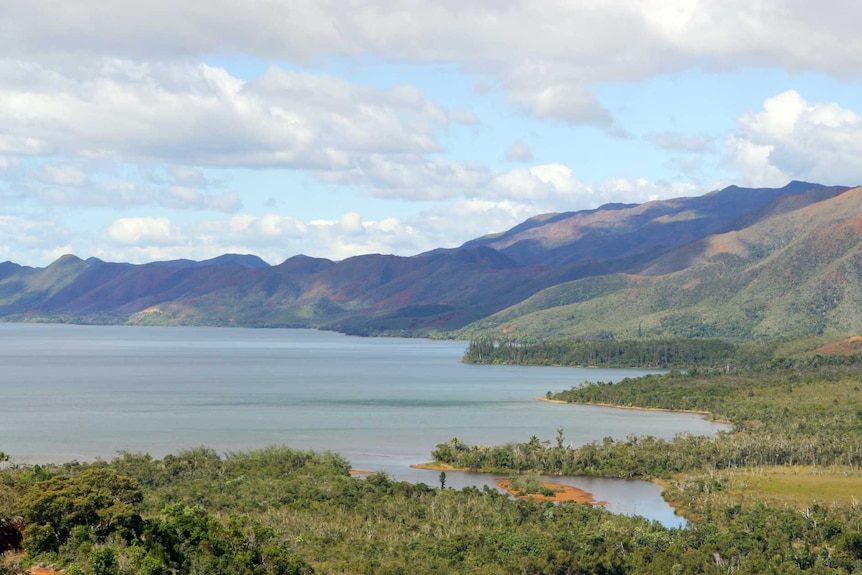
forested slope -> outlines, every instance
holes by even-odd
[[[759,214],[756,222],[741,229],[702,238],[662,256],[638,272],[586,278],[553,286],[503,311],[473,323],[458,334],[468,339],[486,336],[525,340],[572,338],[598,339],[605,338],[716,337],[748,339],[794,335],[855,335],[862,323],[862,188],[857,188],[814,203],[788,201],[773,204],[771,213]]]

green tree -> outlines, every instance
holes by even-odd
[[[142,525],[142,520],[138,509],[143,497],[136,481],[106,468],[91,468],[74,477],[59,476],[33,485],[24,497],[23,506],[25,524],[24,547],[33,553],[55,551],[68,540],[73,527],[83,526],[91,530],[97,540],[104,540],[109,534],[116,533],[129,540],[138,534]]]

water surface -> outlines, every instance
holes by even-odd
[[[409,469],[410,464],[429,460],[434,445],[456,437],[468,442],[487,445],[538,438],[553,441],[558,427],[563,427],[567,444],[578,445],[605,437],[623,438],[634,433],[670,438],[679,433],[712,434],[724,427],[693,414],[636,411],[538,402],[535,398],[589,381],[615,381],[646,372],[634,370],[467,365],[459,362],[467,343],[390,338],[360,338],[309,330],[0,324],[0,448],[21,463],[109,459],[122,450],[147,452],[157,457],[202,444],[224,453],[282,443],[295,448],[336,451],[344,455],[354,467],[387,472],[400,479],[437,483],[437,473]],[[590,484],[598,499],[608,499],[598,491],[613,489],[606,484]],[[639,513],[637,502],[620,511]],[[633,482],[623,482],[626,491],[636,492]],[[449,486],[462,481],[450,474]]]

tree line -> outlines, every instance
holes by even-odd
[[[675,368],[697,366],[722,366],[734,359],[738,350],[736,345],[720,340],[691,340],[681,339],[630,341],[564,341],[526,344],[510,341],[483,338],[470,341],[463,360],[469,363],[483,363],[576,366]]]
[[[766,371],[779,372],[790,369],[803,369],[837,365],[857,365],[862,363],[862,353],[827,355],[815,353],[797,353],[786,357],[777,353],[784,340],[753,341],[740,343],[717,339],[690,339],[610,340],[574,340],[528,343],[492,338],[479,338],[470,341],[462,359],[466,363],[489,364],[546,365],[575,367],[654,368],[720,373],[743,371]]]

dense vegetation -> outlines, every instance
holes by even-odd
[[[535,365],[655,368],[721,372],[779,371],[790,369],[809,368],[830,365],[849,365],[862,364],[862,352],[858,351],[859,341],[852,337],[852,345],[842,341],[825,346],[822,338],[801,338],[737,343],[719,339],[652,339],[619,341],[611,340],[570,340],[528,343],[490,338],[479,338],[470,341],[463,358],[465,363]],[[829,354],[817,353],[818,349],[836,348],[841,352]]]
[[[490,447],[467,445],[456,439],[438,446],[433,455],[437,461],[457,467],[491,470],[629,477],[663,478],[669,486],[665,493],[685,514],[696,519],[696,530],[711,532],[710,541],[720,542],[715,560],[728,572],[744,573],[813,571],[821,573],[862,571],[862,511],[856,498],[862,487],[862,380],[856,356],[813,356],[772,361],[769,368],[726,374],[707,370],[632,378],[613,384],[597,382],[557,394],[549,393],[550,400],[703,411],[707,416],[732,422],[734,431],[713,437],[680,436],[671,441],[648,437],[631,437],[617,442],[610,438],[575,448],[567,447],[560,429],[556,441],[542,441],[535,437],[524,443]]]
[[[468,363],[487,363],[533,365],[626,367],[648,367],[675,368],[697,366],[723,366],[737,359],[740,346],[721,340],[700,340],[686,339],[611,341],[589,341],[585,340],[548,342],[526,344],[510,341],[481,338],[470,341],[463,360]],[[765,356],[772,357],[768,349]]]
[[[0,474],[0,513],[5,518],[23,517],[25,558],[11,558],[0,569],[0,573],[20,573],[25,563],[64,566],[67,574],[246,573],[553,573],[696,572],[713,567],[717,545],[698,529],[669,530],[640,518],[617,516],[592,506],[512,500],[492,489],[459,491],[395,482],[380,473],[361,480],[349,476],[346,462],[336,455],[308,453],[276,448],[221,457],[203,448],[156,460],[141,454],[127,454],[109,463],[11,469]]]
[[[749,574],[772,573],[862,573],[862,509],[856,497],[862,492],[862,378],[855,355],[806,354],[733,368],[699,369],[628,379],[616,384],[598,382],[548,396],[553,400],[701,411],[732,424],[733,431],[713,437],[680,436],[670,441],[649,437],[609,438],[582,446],[568,446],[563,428],[555,437],[493,447],[472,446],[455,439],[436,447],[434,459],[454,466],[521,474],[514,482],[525,492],[540,491],[535,473],[557,473],[662,479],[668,497],[692,522],[684,529],[668,529],[644,519],[614,515],[600,508],[573,503],[557,504],[511,499],[493,489],[440,489],[397,482],[380,473],[361,478],[351,477],[348,462],[336,454],[299,451],[281,447],[221,455],[203,447],[157,459],[128,452],[109,462],[21,467],[0,462],[0,551],[12,549],[0,563],[0,575],[19,574],[32,564],[63,567],[67,575],[202,573],[296,574],[317,573],[607,573]]]
[[[641,436],[615,441],[609,438],[572,449],[559,436],[553,445],[534,437],[524,443],[488,447],[467,445],[456,439],[438,446],[433,453],[435,460],[458,467],[494,471],[538,471],[571,475],[669,478],[675,473],[766,465],[825,465],[862,466],[862,381],[855,366],[829,366],[806,370],[741,374],[683,374],[679,372],[626,379],[616,384],[598,382],[547,396],[552,400],[664,409],[701,411],[711,418],[733,422],[734,432],[711,437],[683,435],[671,441]]]
[[[0,573],[22,573],[24,563],[64,566],[67,574],[246,573],[702,573],[792,573],[807,570],[819,573],[847,573],[862,568],[862,512],[857,505],[813,505],[803,513],[794,509],[741,504],[722,498],[723,477],[687,481],[676,487],[676,496],[697,508],[704,517],[685,530],[669,530],[643,519],[615,515],[586,505],[514,501],[493,490],[451,490],[394,482],[381,473],[363,480],[348,476],[346,462],[337,456],[275,448],[220,457],[203,447],[156,460],[141,454],[126,454],[109,463],[10,469],[2,473],[0,511],[4,517],[23,517],[25,557],[7,558]]]

